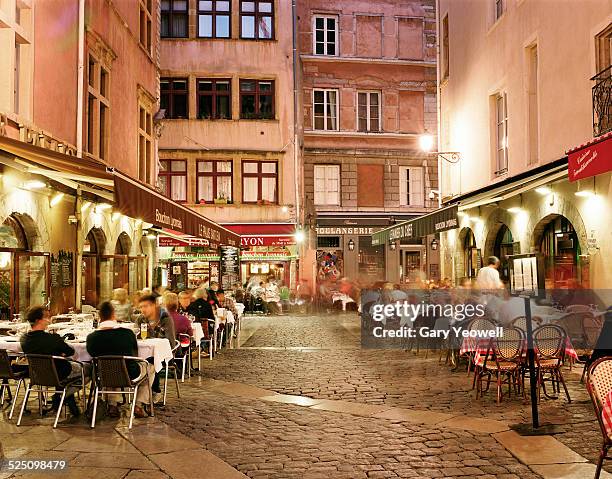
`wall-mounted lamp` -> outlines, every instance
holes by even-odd
[[[391,251],[395,251],[396,249],[396,244],[393,240],[389,245],[389,247]]]
[[[355,248],[355,243],[353,239],[350,239],[348,242],[348,247],[349,251],[353,251]]]
[[[437,239],[435,238],[431,241],[430,245],[432,250],[434,251],[438,249],[439,243]]]
[[[64,193],[57,193],[57,194],[53,196],[50,200],[50,207],[52,208],[58,204],[62,199],[64,197]]]
[[[32,181],[27,181],[23,183],[22,188],[29,190],[41,189],[46,187],[46,183],[43,182],[38,180],[30,180]]]
[[[296,230],[294,236],[296,243],[303,243],[305,239],[306,235],[305,235],[304,231],[300,230]]]

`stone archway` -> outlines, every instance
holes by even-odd
[[[587,242],[587,232],[581,216],[575,205],[568,200],[556,195],[556,200],[554,206],[546,205],[541,207],[534,212],[530,217],[527,226],[528,244],[531,252],[535,252],[539,251],[542,236],[547,225],[554,219],[560,216],[565,217],[572,225],[575,231],[581,250],[584,252],[588,251]]]
[[[125,232],[121,232],[117,239],[115,246],[114,254],[124,255],[128,255],[131,253],[132,241],[128,234]]]
[[[7,219],[5,222],[11,222],[19,237],[22,236],[21,242],[25,249],[32,251],[40,251],[40,237],[38,228],[36,223],[31,216],[25,213],[13,212]]]
[[[455,244],[455,252],[454,256],[455,270],[455,274],[456,280],[460,280],[466,276],[466,270],[464,250],[464,246],[466,238],[470,232],[474,235],[473,229],[465,225],[459,232]]]
[[[85,238],[85,243],[89,243],[89,251],[83,251],[89,253],[104,254],[106,249],[107,240],[104,231],[100,228],[94,227],[90,229]]]
[[[483,251],[483,256],[485,258],[494,254],[495,241],[500,230],[504,225],[510,230],[516,242],[515,232],[513,230],[513,218],[509,212],[505,209],[500,208],[496,208],[488,217],[485,225],[485,229],[482,235],[485,239]]]

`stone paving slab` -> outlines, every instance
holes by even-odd
[[[489,434],[497,433],[508,430],[509,428],[507,424],[503,422],[484,418],[475,418],[464,416],[457,416],[440,423],[440,426],[452,428],[466,429],[467,430]]]
[[[50,473],[46,471],[30,472],[19,472],[10,477],[27,478],[25,479],[34,478],[38,479],[41,478],[57,477],[63,479],[122,479],[128,474],[128,469],[112,468],[80,467],[74,467],[70,466],[66,471]]]
[[[307,407],[315,405],[320,403],[324,400],[318,399],[314,399],[307,397],[294,395],[274,394],[274,395],[259,397],[258,399],[266,401],[278,402],[288,404],[292,404]]]
[[[154,424],[134,426],[131,430],[126,427],[118,427],[117,432],[124,438],[130,442],[140,451],[146,455],[199,449],[201,445],[162,422],[156,421]]]
[[[553,437],[548,435],[540,436],[522,436],[514,431],[506,431],[492,435],[494,438],[522,462],[528,465],[561,464],[582,463],[588,461],[587,460]]]
[[[364,404],[346,401],[323,400],[309,408],[313,409],[331,411],[345,413],[358,416],[366,416],[364,417],[372,416],[390,408],[386,406],[381,406]]]
[[[384,419],[404,421],[420,424],[439,424],[454,417],[450,414],[434,412],[426,410],[416,410],[392,407],[381,412],[374,414],[373,417]]]
[[[167,474],[174,479],[192,479],[197,476],[200,479],[246,479],[247,477],[213,454],[201,448],[200,450],[190,451],[188,455],[189,460],[186,460],[186,451],[178,451],[152,455],[148,457],[153,461]]]
[[[594,464],[580,463],[582,464],[544,465],[535,465],[531,466],[532,470],[539,474],[545,479],[582,479],[594,477],[596,467]],[[612,474],[602,470],[600,477],[602,479],[612,479]]]
[[[151,469],[155,470],[157,467],[147,459],[147,457],[140,453],[115,454],[103,453],[79,453],[74,460],[70,461],[71,467],[76,466],[102,468],[122,468],[131,470],[136,469],[140,470]]]

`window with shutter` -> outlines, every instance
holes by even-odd
[[[400,167],[400,206],[424,206],[424,172],[422,167]]]
[[[339,189],[340,167],[339,165],[314,165],[314,203],[317,205],[339,205]]]

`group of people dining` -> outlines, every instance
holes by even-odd
[[[92,358],[104,356],[138,356],[137,331],[147,330],[146,338],[166,338],[173,349],[180,335],[193,336],[193,322],[201,323],[204,334],[202,341],[210,341],[214,330],[216,308],[230,310],[238,321],[236,303],[214,282],[210,289],[200,288],[194,291],[171,292],[145,291],[138,295],[137,300],[129,301],[126,290],[122,288],[114,290],[112,300],[102,302],[97,309],[98,321],[97,328],[86,337],[86,350]],[[20,342],[23,353],[59,356],[69,358],[76,354],[74,349],[62,336],[47,331],[52,320],[49,311],[42,306],[34,306],[27,311],[25,317],[31,329],[20,337]],[[156,373],[152,357],[147,359],[146,371],[143,363],[127,360],[126,364],[130,378],[134,379],[146,372],[153,394],[153,403],[161,403],[160,371]],[[87,363],[79,363],[56,360],[55,363],[59,379],[67,384],[81,375],[81,367],[88,382],[91,377],[91,366]],[[148,387],[138,388],[134,416],[141,418],[149,415],[150,396]],[[67,387],[65,403],[73,419],[82,415],[74,396],[79,388]],[[119,404],[109,396],[107,412],[110,417],[120,417]],[[58,410],[61,394],[57,393],[52,396],[51,404],[43,409],[44,415]],[[24,370],[28,365],[17,362],[14,366],[15,370]],[[221,321],[216,327],[223,329],[226,325]]]

